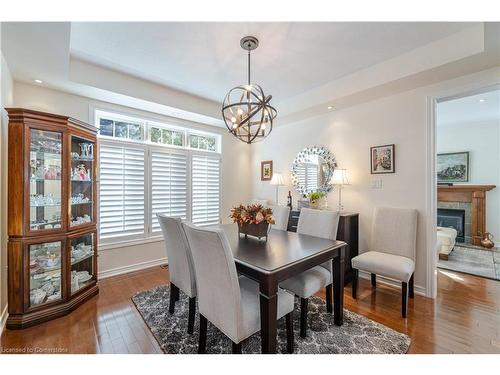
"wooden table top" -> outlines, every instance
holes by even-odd
[[[225,233],[229,241],[236,262],[242,263],[249,267],[268,273],[273,273],[281,269],[303,261],[344,246],[346,243],[341,241],[325,239],[292,232],[271,229],[268,235],[267,242],[264,238],[260,240],[251,236],[245,237],[244,235],[238,236],[238,228],[236,224],[224,224],[219,226]]]

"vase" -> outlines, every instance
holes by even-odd
[[[267,236],[269,225],[266,221],[257,224],[248,223],[238,224],[239,232],[239,234],[244,234],[246,238],[249,235],[260,239],[265,236],[267,240]]]
[[[316,211],[319,207],[319,199],[312,200],[311,198],[311,202],[309,204],[310,207],[315,209]]]
[[[487,233],[484,233],[484,237],[481,241],[481,245],[486,248],[489,249],[493,248],[494,247],[494,243],[492,240],[492,236],[489,232],[485,232]]]

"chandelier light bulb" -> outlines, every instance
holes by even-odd
[[[232,116],[234,117],[231,117],[231,122],[234,123],[236,122],[236,117]]]

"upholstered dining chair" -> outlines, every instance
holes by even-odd
[[[188,333],[192,334],[194,330],[196,303],[196,297],[197,293],[196,288],[195,275],[188,243],[182,226],[182,222],[180,218],[169,217],[161,214],[156,214],[164,237],[168,260],[168,265],[170,280],[170,290],[169,313],[173,314],[175,310],[175,302],[179,300],[179,290],[182,290],[189,298],[188,329]]]
[[[202,228],[186,223],[182,223],[186,234],[192,255],[198,290],[198,305],[200,317],[199,353],[205,353],[206,349],[207,321],[209,321],[223,333],[231,339],[233,343],[232,347],[233,353],[241,353],[241,342],[260,330],[260,303],[259,284],[243,276],[238,276],[232,251],[224,232],[219,228]],[[278,296],[277,319],[286,316],[287,346],[288,352],[293,352],[293,319],[294,297],[286,291],[279,289]]]
[[[300,298],[300,337],[306,337],[307,333],[307,321],[308,299],[322,288],[326,288],[326,297],[327,311],[331,313],[333,312],[332,304],[333,292],[332,262],[331,261],[312,268],[286,280],[280,284],[281,287],[292,292]],[[336,239],[339,220],[339,212],[335,211],[302,208],[300,214],[297,229],[297,233],[334,240]]]
[[[275,224],[271,226],[273,227],[271,228],[281,230],[285,231],[287,230],[290,211],[290,207],[286,206],[274,205],[269,207],[273,210],[273,213],[274,218],[275,220]]]
[[[357,288],[358,270],[363,270],[371,273],[371,279],[372,287],[376,287],[376,275],[380,275],[395,279],[402,283],[402,317],[407,318],[408,300],[408,293],[410,298],[414,298],[414,277],[416,246],[417,220],[417,209],[379,207],[374,210],[370,250],[352,258],[352,267],[357,271],[353,282],[352,291],[353,298],[357,298]]]

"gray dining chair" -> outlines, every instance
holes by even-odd
[[[186,236],[182,227],[182,222],[180,218],[170,217],[160,214],[156,214],[163,234],[168,260],[168,265],[170,281],[170,290],[169,313],[173,314],[175,310],[175,302],[179,300],[180,295],[179,290],[186,294],[189,298],[188,327],[188,333],[192,334],[194,330],[197,291],[193,265]]]
[[[286,206],[274,205],[269,207],[273,210],[273,214],[275,220],[275,224],[271,226],[274,230],[275,229],[286,231],[288,226],[289,217],[290,211],[290,207]]]
[[[183,227],[186,234],[192,255],[198,290],[198,304],[200,319],[199,353],[206,353],[207,320],[233,341],[232,347],[233,353],[241,353],[241,342],[260,330],[260,303],[259,284],[243,276],[238,277],[232,251],[225,233],[219,228],[200,228],[188,223],[183,223]],[[278,320],[286,315],[287,345],[288,352],[293,352],[293,318],[294,296],[283,290],[279,290],[277,296],[278,300],[277,315]]]
[[[376,287],[376,274],[400,281],[402,285],[402,301],[401,310],[403,319],[407,317],[408,303],[408,296],[414,299],[414,278],[418,213],[416,209],[404,208],[377,207],[374,212],[372,226],[371,243],[369,251],[360,254],[352,259],[352,266],[356,271],[352,287],[352,298],[357,299],[358,269],[371,273],[371,281],[372,287]]]
[[[332,262],[330,261],[305,271],[280,283],[280,287],[292,292],[300,298],[300,337],[306,337],[307,333],[307,323],[308,301],[309,298],[323,288],[326,288],[326,298],[327,312],[333,313],[332,301],[333,295],[333,287]],[[335,211],[302,208],[300,214],[297,229],[297,233],[333,240],[336,239],[339,220],[339,212]]]

